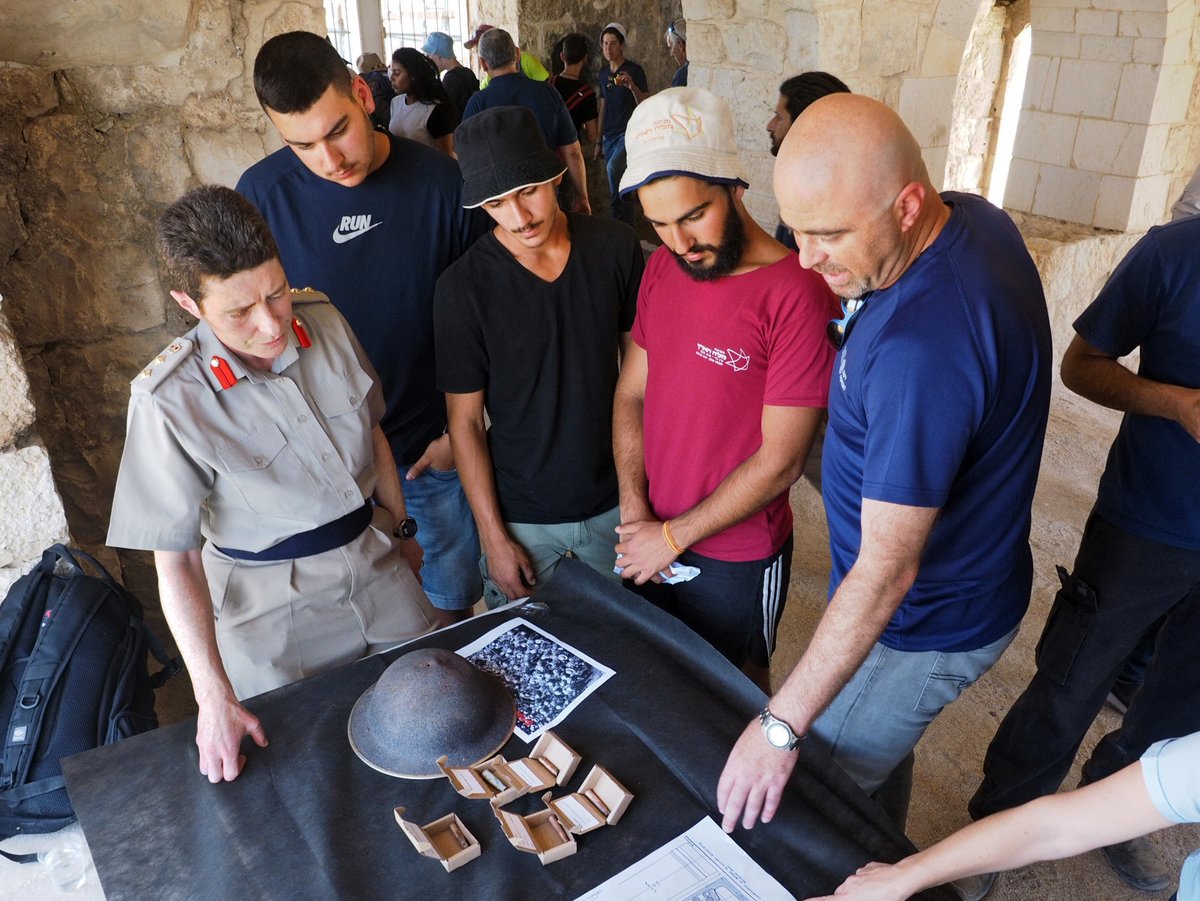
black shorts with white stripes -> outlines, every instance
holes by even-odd
[[[757,561],[727,562],[686,551],[679,557],[679,564],[698,567],[701,574],[690,581],[674,585],[650,583],[640,587],[626,580],[625,585],[689,626],[739,668],[748,660],[760,667],[768,667],[776,642],[776,632],[787,598],[794,541],[791,535],[774,555]]]

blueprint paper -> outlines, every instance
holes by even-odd
[[[795,901],[794,897],[766,872],[708,816],[698,824],[594,889],[579,897],[575,901]]]

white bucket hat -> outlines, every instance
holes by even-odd
[[[681,87],[661,91],[637,106],[628,123],[625,134],[627,167],[619,185],[622,197],[655,179],[675,175],[685,175],[713,183],[748,186],[748,180],[738,154],[734,136],[731,110],[725,101],[711,92],[698,88]]]

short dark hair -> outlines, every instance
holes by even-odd
[[[331,85],[347,95],[351,93],[352,75],[335,48],[324,38],[310,32],[296,31],[275,36],[264,44],[255,59],[253,76],[256,95],[263,108],[283,114],[301,113],[312,107]]]
[[[277,245],[264,218],[250,201],[232,189],[217,185],[205,185],[189,191],[168,207],[158,220],[156,230],[156,247],[169,289],[185,292],[197,303],[201,303],[205,278],[225,279],[279,258]]]
[[[516,46],[510,34],[506,30],[499,28],[493,28],[482,34],[476,47],[476,51],[481,60],[486,63],[489,70],[507,67],[516,62],[517,57]]]
[[[786,108],[793,121],[813,102],[827,95],[835,93],[851,93],[847,85],[835,76],[822,71],[810,71],[788,78],[780,85],[779,92],[785,99]]]
[[[607,34],[611,34],[616,37],[621,45],[625,45],[625,37],[617,28],[609,26],[603,29],[601,33],[601,38]]]
[[[590,46],[588,40],[584,35],[577,33],[571,33],[562,39],[562,55],[568,65],[574,65],[587,59],[590,52]]]

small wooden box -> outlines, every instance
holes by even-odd
[[[496,806],[502,806],[526,794],[566,783],[573,774],[582,758],[552,732],[548,731],[539,738],[529,756],[512,762],[499,755],[470,767],[452,767],[447,765],[445,757],[439,758],[438,765],[457,792],[464,797],[471,799],[486,799]],[[484,776],[485,771],[503,785],[503,789],[497,788]]]
[[[633,795],[602,767],[596,764],[586,776],[577,792],[555,799],[547,792],[543,797],[543,802],[556,813],[560,821],[568,832],[581,835],[603,825],[616,825],[633,799]]]
[[[577,853],[577,845],[573,835],[564,829],[562,836],[550,823],[550,818],[556,814],[550,809],[542,810],[527,816],[523,816],[493,806],[493,810],[511,844],[519,850],[536,854],[540,862],[544,865]]]
[[[585,778],[579,791],[556,799],[548,791],[541,797],[547,808],[525,817],[500,809],[493,800],[493,809],[510,843],[519,850],[535,853],[544,865],[576,853],[578,847],[574,836],[584,834],[602,826],[617,824],[634,796],[601,766],[594,766]],[[604,805],[602,810],[588,794],[588,790]],[[562,828],[562,834],[552,825],[552,815]]]
[[[482,847],[454,812],[422,826],[402,818],[405,807],[395,807],[394,817],[417,851],[423,856],[434,858],[449,872],[480,856]],[[468,845],[463,849],[451,828],[452,823]]]

